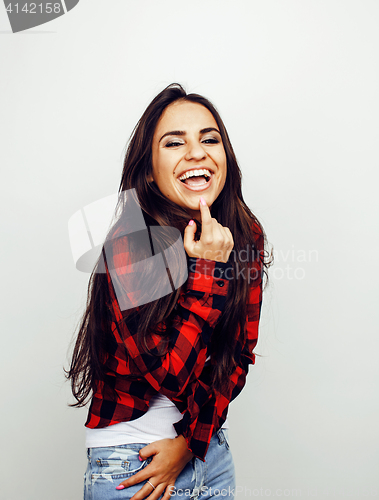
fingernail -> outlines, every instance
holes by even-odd
[[[188,224],[190,226],[192,226],[194,224],[194,220],[190,220]]]
[[[202,197],[200,197],[200,203],[204,206],[206,206],[206,202],[204,198]]]
[[[121,490],[125,488],[125,486],[124,485],[120,485],[116,487],[117,490]]]

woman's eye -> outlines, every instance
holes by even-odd
[[[215,138],[209,138],[204,140],[201,142],[208,144],[215,144],[219,143],[219,140]]]
[[[164,146],[167,147],[173,147],[182,145],[183,143],[175,141],[171,141],[169,142]]]
[[[169,141],[166,145],[165,143],[165,148],[176,147],[183,145],[185,143],[175,140],[171,140],[173,141]],[[204,144],[217,144],[220,142],[219,139],[211,137],[212,138],[207,138],[202,140],[201,142]]]

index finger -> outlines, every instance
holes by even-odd
[[[205,235],[209,235],[211,233],[212,227],[212,219],[211,215],[210,210],[204,198],[200,196],[200,206],[201,222],[202,226],[201,233]]]
[[[129,478],[121,482],[120,485],[122,485],[126,488],[142,482],[150,478],[153,474],[151,470],[151,463],[144,468]]]

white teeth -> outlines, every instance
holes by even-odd
[[[200,170],[195,170],[187,171],[186,173],[179,177],[179,180],[184,180],[190,177],[194,176],[198,176],[205,175],[210,177],[211,176],[211,172],[209,170],[205,169],[198,169]]]

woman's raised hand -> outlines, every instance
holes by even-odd
[[[193,220],[187,226],[184,232],[184,248],[189,257],[201,258],[221,262],[227,262],[234,245],[233,237],[229,228],[221,226],[215,218],[212,218],[209,208],[204,200],[201,196],[200,201],[200,208],[202,228],[200,239],[197,241],[194,240],[196,229],[196,224]]]

